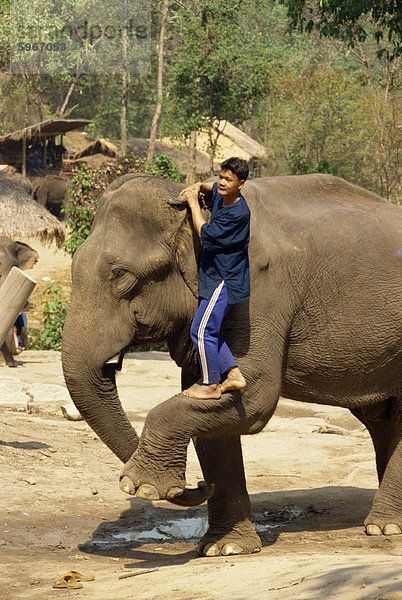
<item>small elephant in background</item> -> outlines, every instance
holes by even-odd
[[[12,267],[15,266],[23,270],[28,270],[33,268],[39,258],[38,252],[23,242],[13,241],[9,238],[5,236],[0,236],[0,286],[2,285]],[[5,341],[0,349],[0,364],[6,364],[10,367],[15,367],[16,363],[13,356],[17,354],[17,350],[15,346],[13,331],[11,329]]]
[[[33,189],[32,194],[35,200],[41,205],[45,207],[54,215],[58,218],[62,218],[61,210],[66,193],[70,186],[71,180],[67,177],[56,175],[51,175],[44,177],[30,177]]]
[[[16,168],[11,165],[7,165],[7,167],[1,171],[5,176],[13,181],[19,185],[26,192],[30,195],[32,195],[32,185],[29,179],[18,172]]]

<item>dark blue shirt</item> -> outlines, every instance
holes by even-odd
[[[245,301],[250,297],[249,267],[248,250],[250,227],[250,211],[244,198],[241,194],[239,200],[229,206],[223,206],[223,197],[217,192],[217,182],[212,187],[212,212],[209,224],[204,224],[201,229],[202,252],[199,272],[198,291],[199,297],[209,299],[215,288],[224,280],[227,288],[229,303],[233,304]]]

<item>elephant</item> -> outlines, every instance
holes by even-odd
[[[28,245],[22,242],[12,240],[5,236],[0,236],[0,287],[13,266],[16,266],[22,270],[27,270],[33,268],[39,258],[38,252]],[[12,355],[17,355],[12,329],[8,335],[0,350],[6,364],[10,367],[15,367],[16,363]]]
[[[50,175],[45,177],[31,177],[31,181],[33,188],[33,197],[39,204],[47,208],[54,215],[59,218],[61,217],[61,210],[66,192],[70,187],[71,179],[64,176]]]
[[[31,183],[29,179],[18,172],[16,168],[10,165],[6,165],[8,166],[3,170],[3,174],[10,179],[22,187],[22,189],[30,195],[32,194],[32,187]]]
[[[184,185],[142,174],[127,174],[115,180],[102,195],[89,237],[76,252],[72,265],[72,294],[63,334],[62,362],[65,380],[74,403],[88,424],[123,463],[120,486],[124,492],[151,500],[164,499],[186,507],[208,501],[209,529],[198,545],[198,554],[211,556],[257,552],[262,544],[252,525],[250,500],[246,488],[240,436],[259,433],[273,415],[280,395],[295,400],[348,408],[368,429],[374,445],[379,486],[364,525],[367,535],[402,534],[402,399],[401,388],[402,278],[397,256],[402,232],[402,219],[398,207],[368,191],[332,175],[316,174],[255,179],[247,181],[243,193],[251,212],[250,266],[251,300],[232,306],[223,323],[225,338],[248,383],[244,389],[222,394],[221,399],[198,400],[180,393],[151,409],[139,437],[120,405],[115,378],[122,365],[125,349],[133,343],[166,341],[172,358],[182,369],[182,390],[198,380],[200,373],[189,333],[198,302],[197,279],[201,246],[185,202],[179,195]],[[186,456],[189,439],[193,439],[205,482],[196,489],[185,489]]]

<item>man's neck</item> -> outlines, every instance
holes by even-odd
[[[237,194],[232,197],[228,197],[224,198],[222,205],[224,206],[228,206],[232,205],[240,199],[240,194]]]

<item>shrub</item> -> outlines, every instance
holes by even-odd
[[[182,181],[180,173],[167,155],[156,155],[152,166],[144,160],[133,157],[126,157],[118,163],[109,164],[99,169],[88,169],[87,165],[82,165],[78,173],[72,180],[73,187],[68,192],[65,199],[63,211],[67,216],[67,226],[70,232],[68,237],[63,245],[64,251],[72,256],[89,234],[100,197],[104,191],[113,180],[124,174],[132,172],[143,172],[177,181]]]
[[[51,283],[46,287],[44,293],[49,298],[42,304],[43,308],[42,317],[42,325],[41,329],[33,328],[29,328],[29,335],[31,347],[36,350],[55,350],[60,351],[62,344],[62,332],[67,312],[67,301],[64,296],[60,285]]]
[[[164,177],[173,181],[182,182],[183,178],[169,156],[164,154],[160,154],[155,156],[151,167],[148,163],[145,169],[145,172],[155,175],[155,176]]]

